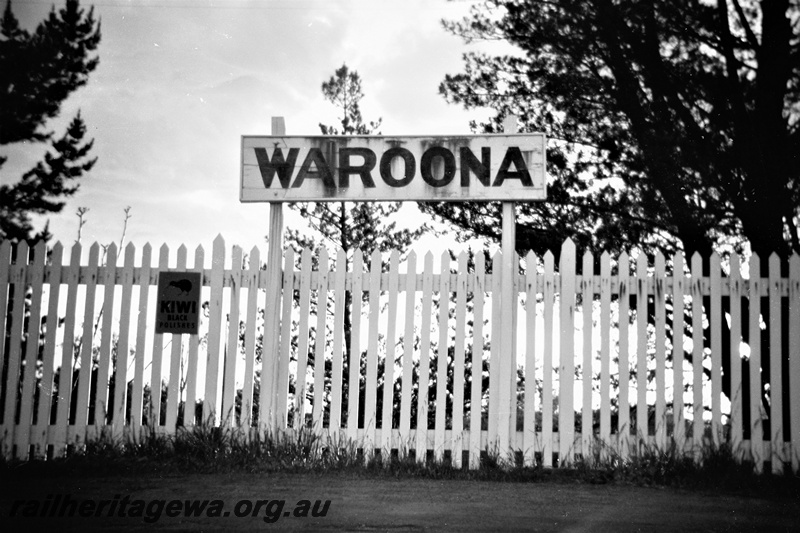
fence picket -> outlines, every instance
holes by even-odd
[[[413,447],[411,441],[411,406],[413,383],[414,328],[416,301],[416,282],[417,278],[416,267],[416,253],[411,251],[406,260],[406,284],[404,288],[405,294],[405,314],[403,342],[400,412],[399,425],[399,448],[406,449]]]
[[[113,335],[114,301],[117,271],[117,249],[115,243],[111,243],[105,252],[106,260],[103,279],[104,293],[101,311],[102,316],[101,337],[95,394],[94,425],[99,429],[105,426],[112,415],[109,411],[109,374],[112,364],[111,344]]]
[[[212,255],[212,269],[210,281],[211,289],[209,303],[209,334],[208,334],[205,393],[203,400],[203,422],[215,427],[225,414],[219,411],[218,393],[219,385],[219,368],[222,351],[222,306],[225,253],[225,244],[222,236],[218,235],[213,242]]]
[[[161,410],[163,367],[164,334],[154,333],[153,338],[153,347],[151,363],[150,397],[148,417],[149,425],[159,431],[163,431],[167,428],[162,428],[161,423]],[[169,250],[166,244],[160,247],[159,256],[158,275],[168,270],[169,262]]]
[[[366,383],[364,413],[365,458],[373,454],[377,444],[376,440],[377,418],[376,412],[377,406],[377,383],[379,334],[381,281],[382,263],[380,251],[377,249],[372,252],[370,259],[369,293],[368,341],[366,363]]]
[[[500,359],[502,356],[499,339],[503,333],[502,328],[501,287],[502,252],[498,252],[493,256],[492,269],[491,302],[491,318],[489,372],[489,397],[488,442],[493,451],[504,454],[509,450],[501,448],[499,425],[500,421],[500,391],[502,376],[502,367]]]
[[[636,438],[639,445],[647,444],[649,432],[648,425],[647,380],[647,331],[648,321],[647,270],[648,266],[646,254],[640,250],[638,255],[636,269],[636,295],[637,307],[636,311],[637,333],[636,380],[637,399],[636,404]]]
[[[702,388],[704,348],[703,342],[702,259],[696,251],[691,260],[691,269],[692,281],[691,285],[692,307],[692,338],[693,342],[692,355],[692,394],[693,400],[692,445],[694,452],[698,454],[703,441],[704,425],[704,412]]]
[[[654,354],[656,366],[655,379],[655,424],[654,431],[656,445],[661,449],[666,449],[667,444],[666,395],[666,301],[665,278],[665,258],[659,250],[655,256],[654,287],[655,327],[655,349]]]
[[[770,379],[769,400],[770,410],[769,414],[770,424],[770,446],[771,454],[770,458],[773,474],[782,474],[785,460],[783,426],[783,393],[782,358],[783,360],[781,325],[781,300],[780,257],[774,252],[768,259],[769,291],[769,357]]]
[[[30,313],[28,320],[27,336],[28,342],[25,343],[25,352],[19,355],[24,358],[25,365],[22,371],[22,384],[19,411],[19,427],[15,433],[19,456],[25,458],[30,456],[29,449],[33,443],[31,441],[31,426],[33,422],[33,412],[35,392],[35,375],[38,357],[39,341],[39,330],[41,322],[41,305],[43,289],[46,250],[44,241],[38,241],[33,250],[33,255],[27,267],[29,274],[31,296]],[[26,283],[22,283],[20,287],[25,287]]]
[[[144,374],[145,347],[146,337],[146,328],[148,312],[148,299],[150,291],[150,286],[149,282],[151,269],[151,259],[152,247],[147,242],[143,247],[139,283],[139,305],[137,321],[137,329],[134,368],[134,377],[132,389],[131,408],[131,425],[135,435],[143,424]]]
[[[130,339],[131,301],[134,272],[135,248],[132,242],[125,247],[124,265],[122,271],[120,283],[122,287],[120,312],[119,333],[117,347],[116,364],[114,370],[114,411],[112,421],[112,435],[114,439],[119,439],[123,436],[126,425],[126,417],[128,373],[128,364]]]
[[[537,268],[538,262],[535,254],[531,250],[526,257],[525,287],[526,297],[525,303],[526,323],[525,381],[523,427],[524,432],[523,441],[524,462],[526,466],[536,466],[535,448],[537,435],[536,426],[537,388],[536,377],[537,373],[536,352],[536,330]],[[470,468],[476,468],[471,463]],[[475,321],[479,320],[476,315]]]
[[[244,369],[242,389],[241,419],[240,426],[248,430],[252,427],[253,421],[255,371],[257,316],[258,312],[257,305],[259,292],[260,254],[258,247],[253,246],[249,253],[248,258],[249,263],[246,275],[243,279],[243,287],[247,288],[247,298],[245,323],[244,354]],[[266,373],[261,375],[266,377]]]
[[[554,274],[554,256],[549,250],[545,253],[544,260],[543,317],[544,321],[543,376],[542,415],[542,426],[541,449],[543,465],[546,469],[553,466],[553,400],[554,322],[555,285]]]
[[[10,281],[12,266],[11,259],[12,255],[11,250],[11,242],[7,240],[3,240],[0,244],[0,330],[5,338],[7,325],[6,320],[8,315],[6,311],[9,298]],[[0,425],[1,438],[5,439],[13,430],[14,423],[5,417],[5,408],[0,414],[2,418],[2,425]],[[5,398],[6,391],[10,390],[10,381],[4,383],[0,382],[0,398]],[[0,360],[6,361],[6,342],[0,342]],[[0,453],[6,454],[8,452],[4,449],[0,449]],[[13,315],[9,317],[13,320]]]
[[[447,396],[447,378],[448,348],[449,326],[448,328],[450,296],[450,257],[448,251],[444,251],[441,257],[439,299],[439,337],[437,345],[436,368],[436,388],[434,438],[435,459],[440,460],[444,457],[445,446],[449,443],[445,443]]]
[[[349,360],[348,397],[347,437],[353,441],[358,440],[359,418],[360,388],[361,352],[360,344],[361,332],[361,319],[363,299],[363,277],[364,269],[362,252],[356,248],[353,259],[352,286],[351,336]]]
[[[464,417],[465,352],[467,310],[466,306],[467,296],[467,253],[462,251],[459,255],[457,265],[456,310],[456,323],[454,347],[453,405],[452,418],[452,440],[451,447],[452,463],[454,468],[460,468],[462,463]]]
[[[198,377],[198,361],[199,353],[200,335],[190,335],[187,359],[186,374],[186,392],[184,414],[184,418],[183,422],[185,427],[190,428],[195,425],[197,416],[196,410]],[[202,246],[198,246],[195,251],[194,266],[192,271],[200,273],[201,277],[201,284],[206,285],[204,266],[204,250]]]
[[[720,444],[722,437],[722,412],[721,408],[722,390],[722,343],[721,339],[722,335],[721,323],[722,317],[721,288],[722,288],[720,258],[717,253],[713,253],[710,258],[710,300],[708,320],[710,327],[711,373],[711,439],[716,447]]]
[[[562,247],[559,270],[561,278],[560,311],[560,330],[561,334],[559,360],[559,462],[568,465],[572,464],[572,458],[574,438],[574,367],[575,360],[574,345],[575,283],[575,245],[571,239],[567,239]]]
[[[480,464],[481,436],[482,432],[483,378],[484,340],[483,334],[484,318],[483,320],[486,279],[485,274],[485,257],[483,253],[477,253],[475,261],[473,292],[473,340],[471,366],[470,421],[470,468],[478,468]]]
[[[630,374],[630,340],[629,336],[630,322],[630,287],[629,283],[630,267],[630,261],[627,252],[622,252],[618,262],[618,272],[619,328],[619,351],[618,374],[619,379],[618,414],[618,424],[617,429],[619,453],[623,459],[627,459],[630,449],[630,436],[631,432],[630,415],[630,394],[629,390]]]
[[[77,445],[83,445],[87,437],[88,414],[92,367],[92,349],[94,330],[94,315],[99,254],[99,244],[95,243],[90,248],[89,261],[86,271],[85,284],[86,288],[85,297],[83,331],[80,343],[80,364],[74,426],[68,429],[68,434],[70,441]]]
[[[224,346],[223,350],[222,365],[223,372],[222,381],[220,424],[227,427],[236,426],[235,400],[236,394],[236,369],[239,352],[238,348],[239,330],[240,300],[242,280],[242,249],[238,246],[233,246],[231,255],[232,269],[226,277],[229,282],[229,310],[227,318],[223,320],[224,334],[222,341]]]
[[[180,375],[183,352],[183,334],[171,334],[171,352],[168,364],[169,372],[169,378],[166,402],[166,409],[165,426],[169,432],[174,432],[177,426],[177,422],[180,399]],[[178,250],[176,268],[179,271],[186,271],[187,251],[185,246],[181,245]]]
[[[730,353],[731,383],[730,388],[731,402],[730,413],[731,435],[730,439],[732,451],[738,459],[742,460],[743,426],[743,415],[742,364],[740,351],[742,319],[741,306],[742,290],[743,286],[741,275],[739,257],[736,253],[730,255],[730,272],[729,276],[730,292]]]
[[[49,299],[45,330],[45,334],[42,358],[42,376],[40,388],[40,396],[36,421],[36,425],[32,430],[32,442],[41,449],[40,456],[48,456],[47,447],[51,441],[51,410],[53,406],[55,358],[55,352],[59,322],[58,309],[59,305],[62,268],[63,247],[60,243],[56,243],[51,251],[49,263]],[[4,308],[0,301],[0,310]]]
[[[582,294],[583,342],[582,350],[583,356],[581,368],[582,398],[581,437],[581,453],[584,459],[588,459],[593,437],[592,391],[593,387],[593,348],[592,344],[593,330],[594,273],[594,259],[592,253],[588,251],[583,254],[581,290]]]
[[[306,412],[305,406],[308,398],[308,360],[310,340],[309,321],[310,307],[312,262],[310,249],[304,248],[301,254],[299,309],[297,352],[297,366],[295,386],[293,427],[298,430],[306,426],[305,416]]]
[[[283,271],[282,304],[280,319],[279,354],[277,358],[274,387],[274,407],[275,429],[279,431],[287,428],[288,420],[289,376],[289,365],[291,357],[291,339],[294,275],[294,251],[290,248],[285,251],[285,259]]]

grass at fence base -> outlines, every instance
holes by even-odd
[[[521,460],[522,452],[517,450],[504,454],[495,449],[482,451],[479,469],[469,470],[466,461],[458,468],[453,465],[449,452],[438,460],[430,451],[420,460],[410,448],[365,454],[357,442],[321,436],[307,428],[292,432],[260,433],[203,424],[187,429],[181,428],[173,435],[162,434],[149,427],[129,439],[115,439],[105,433],[89,441],[80,449],[70,449],[66,456],[47,461],[0,461],[0,472],[82,475],[121,475],[155,473],[165,474],[241,472],[246,473],[288,472],[381,477],[443,479],[485,481],[607,484],[611,483],[707,490],[764,496],[785,496],[800,498],[800,472],[775,475],[766,467],[764,473],[757,473],[752,462],[738,460],[736,451],[726,444],[715,445],[709,442],[701,449],[686,454],[673,440],[663,449],[640,440],[626,458],[600,440],[595,441],[588,457],[578,457],[570,467],[547,469],[540,466],[524,466]]]

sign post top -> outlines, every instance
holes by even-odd
[[[510,201],[543,200],[545,196],[545,136],[541,134],[498,134],[492,135],[442,136],[246,136],[242,136],[240,198],[242,202],[347,201],[490,201],[495,200]]]

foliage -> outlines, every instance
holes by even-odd
[[[112,437],[106,432],[78,447],[72,447],[67,455],[46,461],[11,461],[0,459],[0,475],[91,475],[95,474],[120,475],[135,473],[182,474],[188,471],[198,473],[265,473],[278,472],[366,476],[378,478],[415,478],[507,482],[575,483],[673,487],[752,495],[797,498],[800,494],[799,477],[791,474],[756,473],[751,463],[737,461],[731,447],[707,445],[698,451],[699,461],[681,452],[674,444],[663,450],[645,444],[633,448],[627,459],[615,454],[602,455],[603,443],[596,442],[596,455],[582,459],[572,468],[548,469],[521,465],[519,449],[505,457],[497,451],[484,450],[479,469],[469,470],[465,461],[460,468],[454,467],[448,455],[439,460],[429,453],[423,458],[406,449],[388,451],[366,458],[356,442],[321,437],[309,431],[249,434],[237,429],[202,424],[189,428],[180,428],[175,435],[164,434],[147,425],[127,439]]]
[[[54,8],[48,17],[31,33],[22,28],[13,14],[10,0],[6,4],[0,25],[0,116],[0,146],[15,143],[47,143],[49,150],[33,168],[24,173],[17,183],[0,185],[0,195],[4,199],[0,208],[0,238],[16,240],[50,238],[47,229],[34,236],[30,214],[59,213],[65,204],[63,199],[73,195],[78,189],[76,181],[92,168],[96,160],[89,155],[94,141],[86,139],[86,128],[80,112],[70,121],[63,136],[55,139],[54,132],[45,130],[46,122],[57,117],[64,102],[73,92],[86,84],[90,73],[97,67],[99,59],[93,55],[100,41],[100,25],[94,21],[93,9],[86,13],[80,8],[78,0],[69,0],[57,14]],[[0,156],[0,168],[8,158]]]
[[[446,28],[467,41],[503,41],[514,49],[505,55],[474,52],[465,55],[463,72],[446,77],[439,90],[446,99],[470,109],[488,106],[498,111],[496,120],[472,127],[494,133],[508,113],[520,116],[522,131],[544,131],[548,137],[548,201],[518,205],[517,249],[544,252],[571,236],[578,246],[617,251],[633,244],[669,252],[678,247],[707,256],[718,243],[746,240],[763,258],[773,251],[786,256],[792,250],[800,252],[800,120],[800,28],[797,2],[736,0],[711,2],[671,1],[485,0],[462,21],[444,23]],[[488,204],[428,204],[424,209],[471,233],[493,238],[500,234],[499,206]]]

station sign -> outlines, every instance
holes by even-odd
[[[545,163],[545,136],[541,134],[391,137],[387,136],[243,136],[241,143],[241,171],[240,198],[241,202],[350,201],[510,201],[544,200],[546,196]]]

